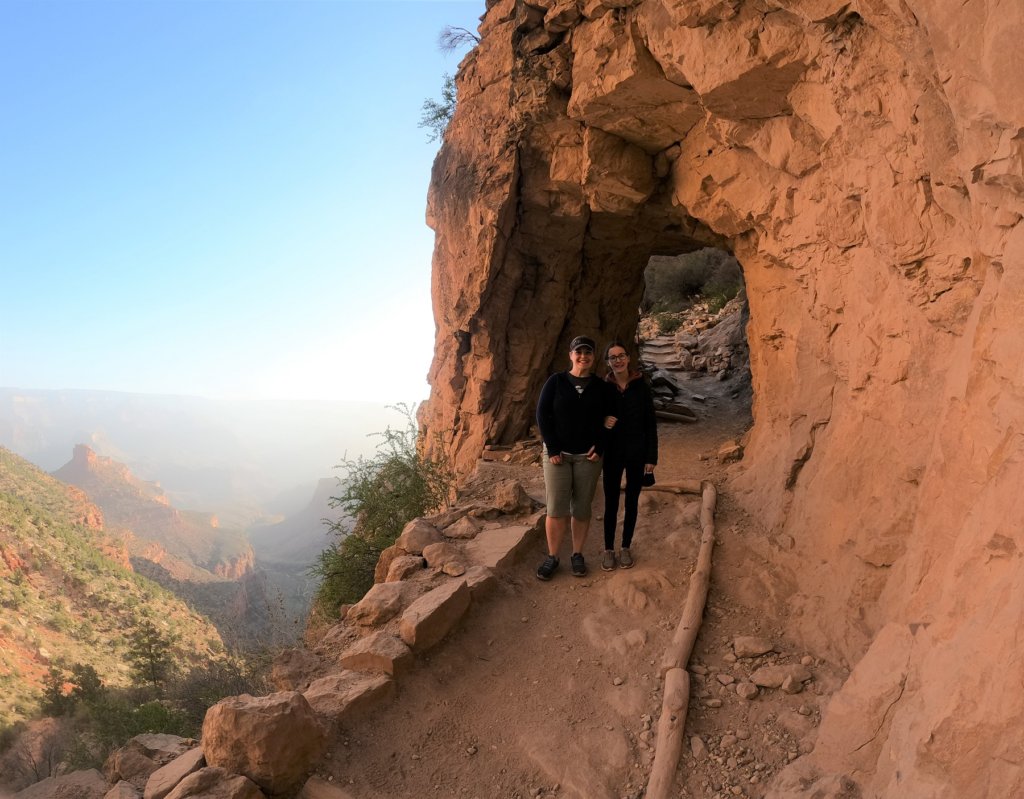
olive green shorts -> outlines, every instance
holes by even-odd
[[[589,520],[591,516],[591,508],[602,465],[601,460],[593,461],[588,460],[586,455],[562,453],[562,464],[556,465],[551,463],[546,449],[543,455],[543,465],[547,510],[547,515],[553,518],[562,518],[569,516],[581,520]]]

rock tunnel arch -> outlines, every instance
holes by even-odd
[[[591,335],[598,343],[614,339],[635,340],[646,271],[651,255],[678,255],[709,247],[728,248],[729,242],[673,208],[667,194],[661,190],[638,204],[610,204],[597,211],[582,203],[575,206],[578,213],[551,215],[549,205],[535,205],[520,195],[515,201],[515,231],[501,245],[502,264],[473,314],[443,343],[447,357],[436,358],[431,377],[432,384],[446,384],[462,398],[443,422],[458,469],[470,469],[484,444],[508,444],[528,436],[540,387],[551,372],[565,368],[569,342],[577,334]],[[521,173],[517,179],[523,189],[531,176]]]
[[[794,572],[793,628],[810,648],[831,652],[851,663],[896,660],[908,687],[926,683],[895,706],[879,669],[857,680],[858,721],[884,754],[857,750],[859,772],[878,796],[961,795],[956,786],[989,784],[989,762],[1020,762],[999,731],[1024,716],[1024,699],[952,700],[963,695],[960,676],[975,685],[1001,683],[1007,652],[994,609],[1024,606],[1024,583],[1001,578],[1023,511],[1005,505],[1024,479],[1024,6],[982,0],[954,7],[936,0],[488,0],[479,45],[460,65],[458,107],[435,163],[428,200],[428,221],[437,233],[432,284],[437,333],[429,399],[420,418],[465,472],[487,442],[507,442],[526,431],[541,376],[558,367],[572,331],[628,336],[644,258],[652,253],[718,245],[733,252],[743,265],[752,319],[749,329],[755,424],[731,493],[813,568]],[[842,730],[823,740],[812,759],[826,774],[842,763]],[[999,776],[1004,796],[1024,791],[1024,773]],[[988,646],[1006,657],[980,663],[972,654]],[[969,752],[953,740],[975,740]]]

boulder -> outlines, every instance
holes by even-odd
[[[167,795],[167,799],[266,799],[266,794],[251,780],[244,776],[233,774],[221,768],[215,767],[206,767],[187,776]]]
[[[403,641],[389,633],[379,630],[355,642],[341,655],[339,662],[344,668],[355,671],[381,672],[393,676],[398,671],[411,663],[413,657],[410,649]]]
[[[337,722],[361,712],[393,697],[395,688],[393,680],[387,674],[371,674],[353,671],[346,671],[321,678],[313,682],[304,694],[309,704],[318,715]]]
[[[504,480],[496,485],[494,491],[494,506],[506,514],[514,514],[522,512],[527,512],[533,509],[533,500],[529,497],[521,483],[517,480]]]
[[[493,570],[502,570],[514,563],[519,553],[527,549],[536,536],[537,530],[535,526],[517,525],[483,531],[474,539],[466,543],[464,549],[466,558],[475,563]]]
[[[109,783],[128,782],[140,791],[144,789],[151,774],[161,767],[195,746],[195,740],[167,734],[142,734],[131,739],[123,746],[110,754],[104,766],[104,773]]]
[[[14,795],[14,799],[103,799],[110,789],[110,785],[100,772],[93,768],[56,777],[49,777],[22,790]]]
[[[470,602],[470,592],[466,579],[458,579],[449,582],[429,592],[412,603],[402,615],[399,627],[402,640],[415,651],[422,651],[435,645],[454,627],[468,609]]]
[[[137,788],[127,781],[121,780],[105,794],[104,799],[141,799],[142,794]]]
[[[443,569],[448,563],[455,562],[463,565],[463,558],[461,550],[452,544],[445,542],[431,544],[424,548],[423,557],[429,567],[436,569]],[[463,572],[466,570],[463,566]]]
[[[210,708],[205,717],[202,733],[202,744],[208,765],[248,777],[268,794],[280,794],[297,788],[305,778],[309,770],[322,754],[326,741],[326,735],[313,710],[302,694],[295,692],[281,692],[262,697],[246,695],[227,698]]]
[[[476,519],[468,515],[464,515],[454,522],[443,529],[443,533],[445,537],[453,539],[471,539],[475,538],[482,526]]]
[[[437,528],[422,518],[411,520],[404,528],[395,545],[409,554],[421,554],[427,545],[442,541],[443,537]]]
[[[206,765],[205,757],[201,747],[196,747],[156,770],[150,776],[145,786],[143,799],[164,799],[185,777]]]
[[[391,560],[384,582],[399,582],[423,570],[424,566],[424,557],[413,555],[401,555]],[[437,544],[432,544],[427,547],[436,546]]]
[[[359,602],[350,608],[346,617],[346,621],[363,626],[373,626],[383,624],[398,614],[404,603],[407,592],[406,584],[400,582],[386,582],[375,584]]]
[[[408,554],[396,545],[393,545],[384,549],[381,553],[376,564],[374,574],[374,583],[380,583],[386,581],[392,563],[397,559]]]

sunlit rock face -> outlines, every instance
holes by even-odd
[[[800,563],[794,625],[810,649],[848,660],[856,676],[838,696],[814,754],[799,761],[804,782],[780,780],[776,796],[798,796],[814,775],[850,774],[870,796],[1018,796],[1024,789],[1020,740],[1024,694],[1016,689],[1024,647],[1016,636],[1024,611],[1024,224],[1024,49],[1024,4],[1002,0],[776,0],[772,3],[719,0],[495,0],[482,20],[482,42],[460,66],[458,108],[435,164],[427,215],[436,233],[432,289],[437,332],[431,399],[421,415],[433,446],[445,445],[461,470],[469,470],[485,443],[507,443],[528,433],[540,384],[552,370],[566,366],[569,338],[582,332],[603,341],[633,335],[647,257],[712,245],[732,250],[743,266],[751,309],[749,328],[755,422],[743,461],[728,488],[774,532],[792,537]]]

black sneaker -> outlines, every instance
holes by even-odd
[[[536,574],[538,578],[545,581],[550,580],[553,574],[558,567],[559,563],[559,559],[555,556],[549,554],[538,568]]]
[[[582,553],[573,553],[571,556],[571,569],[573,576],[578,577],[586,576],[587,568]]]

